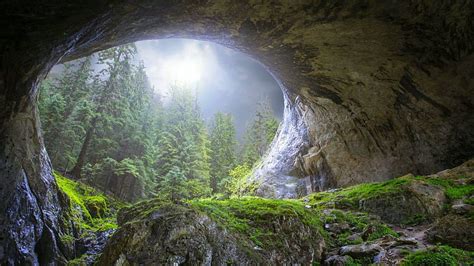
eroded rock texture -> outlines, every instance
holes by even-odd
[[[291,197],[326,188],[386,179],[409,172],[416,174],[432,172],[451,166],[472,156],[474,149],[473,110],[474,48],[474,4],[469,1],[365,1],[320,1],[314,0],[292,1],[202,1],[188,0],[163,2],[147,0],[127,1],[84,0],[71,2],[18,0],[0,2],[1,17],[0,109],[0,165],[1,201],[0,262],[48,261],[56,246],[54,238],[57,198],[48,158],[42,144],[35,108],[38,83],[50,68],[60,60],[68,60],[119,44],[143,39],[181,37],[213,41],[248,53],[267,66],[280,82],[287,96],[287,106],[285,120],[270,152],[254,179],[261,184],[257,194],[274,197]],[[18,234],[19,220],[26,229]]]
[[[325,242],[319,230],[319,223],[310,223],[311,219],[304,219],[314,214],[311,210],[307,210],[298,204],[283,206],[283,202],[264,200],[257,200],[246,213],[230,208],[223,207],[219,202],[209,201],[210,208],[199,209],[199,201],[185,204],[173,204],[154,200],[139,203],[130,208],[121,209],[118,219],[120,227],[107,245],[99,260],[97,265],[252,265],[310,265],[318,262],[322,259]],[[226,213],[226,221],[219,220],[211,214]],[[246,206],[253,199],[235,200],[239,204]],[[254,232],[248,236],[249,231]]]

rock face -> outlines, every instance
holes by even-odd
[[[415,174],[434,172],[458,163],[472,156],[474,151],[473,85],[474,81],[474,7],[470,1],[409,1],[401,3],[392,1],[252,1],[202,1],[186,0],[169,3],[145,0],[129,2],[98,0],[73,2],[19,0],[0,3],[2,36],[0,46],[2,55],[0,69],[0,177],[1,185],[0,262],[49,262],[56,249],[55,233],[59,208],[49,160],[43,145],[36,111],[37,85],[51,67],[60,60],[69,60],[112,46],[132,41],[155,38],[184,37],[213,41],[250,54],[265,65],[280,82],[287,98],[285,118],[272,148],[252,181],[260,183],[259,195],[274,197],[293,197],[326,188],[344,186],[362,182],[383,180],[411,172]],[[22,221],[24,230],[18,231],[17,221]]]
[[[255,199],[248,200],[234,200],[236,204],[246,205],[251,201],[259,201],[253,205],[256,209],[247,211],[254,216],[246,216],[246,219],[233,221],[233,215],[241,219],[242,213],[222,209],[219,202],[209,202],[206,206],[210,206],[219,213],[225,213],[229,211],[226,221],[230,227],[218,222],[218,218],[211,216],[205,211],[193,205],[162,203],[158,201],[143,202],[123,211],[119,215],[120,228],[114,235],[101,256],[98,265],[222,265],[227,264],[250,265],[258,264],[262,265],[291,264],[309,265],[322,259],[322,254],[325,243],[319,232],[312,227],[304,223],[304,219],[299,218],[287,213],[285,208],[268,201]],[[243,228],[248,221],[254,228],[248,228],[254,232],[253,237],[249,237],[245,231],[239,231],[230,224],[239,222]],[[267,218],[266,224],[259,224],[258,220],[259,216],[258,211]],[[271,207],[281,208],[282,213],[275,213]],[[301,204],[300,211],[311,212],[304,210]]]
[[[422,182],[411,182],[402,186],[398,192],[382,194],[380,196],[372,197],[360,201],[360,209],[364,211],[376,214],[383,218],[386,221],[390,223],[396,224],[416,222],[416,219],[426,221],[431,221],[442,213],[446,200],[444,192],[442,188]]]

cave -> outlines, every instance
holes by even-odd
[[[50,162],[42,141],[36,104],[39,83],[56,63],[69,61],[113,46],[141,40],[168,38],[187,38],[214,42],[248,54],[263,64],[277,79],[286,96],[284,119],[270,152],[252,178],[261,182],[256,195],[273,198],[297,198],[312,192],[376,181],[382,181],[406,174],[428,174],[458,165],[472,157],[474,153],[473,89],[474,85],[474,6],[471,2],[405,1],[179,1],[175,2],[149,1],[77,1],[73,3],[58,1],[23,1],[4,1],[0,6],[2,17],[0,100],[2,107],[0,114],[0,193],[1,197],[0,262],[5,263],[49,263],[58,259],[58,217],[61,209]]]

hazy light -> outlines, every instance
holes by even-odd
[[[220,70],[213,50],[207,43],[192,40],[180,41],[174,41],[169,39],[158,41],[145,41],[137,43],[138,50],[141,58],[145,63],[148,76],[151,83],[159,94],[166,98],[168,91],[172,85],[201,88],[200,85],[205,83],[209,76],[216,77],[215,72]]]
[[[139,59],[143,60],[148,78],[156,93],[160,95],[163,103],[167,103],[171,94],[170,90],[176,85],[189,88],[197,95],[200,108],[205,119],[210,120],[217,111],[234,114],[238,137],[242,136],[246,128],[246,123],[253,117],[258,101],[266,97],[270,98],[278,116],[281,117],[283,112],[283,99],[281,90],[272,76],[259,64],[246,55],[210,42],[181,39],[162,39],[160,40],[141,41],[136,43],[139,54]]]
[[[201,78],[203,69],[202,68],[202,64],[196,60],[191,58],[180,58],[174,59],[169,60],[163,64],[164,66],[164,70],[165,74],[168,78],[168,80],[179,85],[192,86],[197,85]]]

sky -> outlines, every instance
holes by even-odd
[[[204,117],[208,122],[217,111],[234,114],[237,134],[241,138],[247,123],[252,118],[259,100],[268,98],[276,116],[281,119],[283,112],[283,96],[278,84],[267,70],[258,62],[244,54],[214,43],[187,39],[160,39],[162,40],[142,41],[136,43],[140,59],[144,62],[150,82],[157,92],[166,97],[171,84],[181,84],[196,87],[198,94],[198,100]]]

